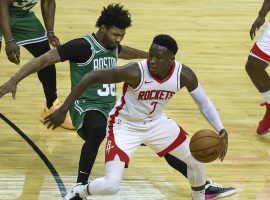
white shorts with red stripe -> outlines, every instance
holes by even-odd
[[[105,151],[105,162],[111,161],[116,159],[125,162],[127,168],[130,159],[137,148],[142,144],[144,144],[153,149],[159,156],[163,156],[178,147],[181,157],[185,158],[190,155],[189,147],[189,142],[186,136],[186,132],[181,128],[172,120],[168,118],[164,114],[158,118],[147,122],[125,123],[124,120],[116,120],[116,122],[108,126],[107,131],[107,139]]]
[[[268,63],[270,62],[270,23],[268,23],[258,39],[254,45],[250,52],[250,55],[264,61]]]

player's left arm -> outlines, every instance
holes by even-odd
[[[47,36],[49,41],[51,45],[55,47],[59,45],[60,43],[60,42],[57,36],[55,36],[54,31],[54,25],[55,15],[56,5],[55,0],[41,0],[41,7],[42,15],[47,33]]]
[[[141,50],[130,47],[123,45],[121,45],[121,51],[120,51],[118,56],[119,58],[128,60],[131,59],[144,59],[148,58],[148,52]]]
[[[222,140],[223,144],[223,150],[220,155],[221,162],[224,158],[226,154],[228,145],[228,135],[225,129],[224,128],[217,110],[214,105],[210,99],[206,94],[202,87],[199,83],[197,78],[194,72],[188,67],[184,65],[183,65],[180,77],[181,83],[181,88],[186,87],[191,96],[198,106],[201,112],[204,117],[208,122],[219,134]]]
[[[105,84],[112,83],[117,83],[124,82],[135,88],[140,84],[141,78],[141,72],[139,68],[138,63],[131,63],[121,67],[99,70],[92,71],[85,75],[73,89],[64,102],[53,114],[45,118],[45,124],[48,124],[48,128],[52,127],[54,129],[63,123],[65,117],[68,110],[74,103],[88,88],[97,83]]]

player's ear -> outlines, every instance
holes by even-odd
[[[173,55],[171,58],[172,61],[175,60],[175,56]]]
[[[101,32],[103,32],[104,33],[107,29],[105,25],[101,25],[100,28]]]

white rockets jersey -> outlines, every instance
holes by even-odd
[[[145,61],[138,62],[141,72],[141,80],[139,86],[135,89],[125,83],[123,87],[123,95],[117,102],[114,108],[110,113],[110,120],[114,121],[117,119],[124,120],[132,122],[149,121],[158,117],[162,114],[164,109],[166,105],[175,93],[180,90],[180,75],[182,68],[181,63],[175,61],[171,71],[168,77],[163,80],[160,80],[150,74],[147,63],[147,60],[143,60]]]

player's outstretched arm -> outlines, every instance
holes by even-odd
[[[214,105],[204,91],[202,87],[198,82],[198,80],[195,74],[191,69],[184,65],[183,66],[180,77],[181,83],[181,88],[186,87],[188,91],[199,108],[201,112],[204,117],[208,122],[219,134],[221,138],[223,145],[223,149],[220,156],[222,162],[227,152],[228,142],[228,136],[226,131],[224,128],[218,113]]]
[[[15,98],[15,96],[17,85],[20,81],[31,74],[41,70],[42,69],[46,67],[61,61],[60,57],[57,50],[56,49],[52,49],[43,55],[32,60],[27,63],[16,73],[5,83],[1,86],[0,87],[0,98],[4,96],[4,95],[8,93],[12,93],[13,98]]]
[[[119,58],[128,60],[129,59],[144,59],[148,58],[149,53],[145,51],[136,49],[134,48],[123,45],[122,44],[122,48],[118,56]]]
[[[264,2],[259,12],[259,15],[258,16],[252,25],[251,29],[250,30],[250,37],[252,41],[256,35],[256,31],[258,31],[261,26],[265,23],[265,18],[270,9],[270,0],[264,0]]]
[[[41,9],[44,22],[46,30],[47,30],[47,36],[50,43],[53,47],[60,45],[60,42],[57,36],[55,36],[54,31],[54,25],[55,15],[56,5],[55,0],[41,0]]]
[[[111,83],[115,83],[124,82],[135,88],[139,85],[141,78],[141,73],[139,67],[137,63],[131,63],[121,67],[113,68],[101,70],[92,71],[85,75],[73,89],[64,102],[61,107],[57,110],[51,115],[45,118],[44,124],[48,124],[47,128],[53,127],[51,128],[54,129],[62,124],[65,118],[67,112],[70,107],[74,104],[75,100],[79,98],[84,92],[86,90],[93,85],[97,83],[106,84]]]

